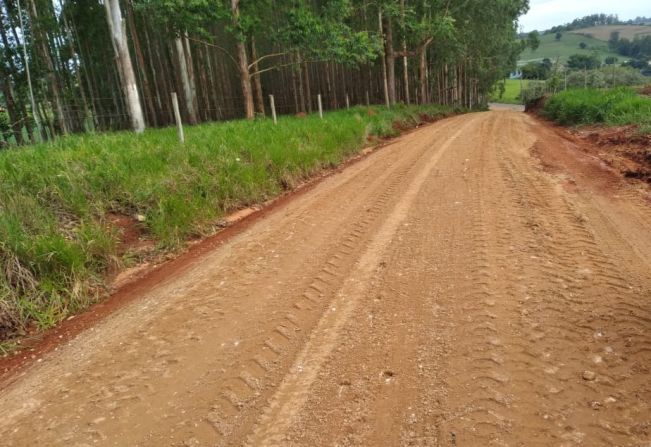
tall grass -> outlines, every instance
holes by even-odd
[[[322,121],[318,116],[280,118],[277,127],[270,120],[240,121],[205,124],[186,129],[186,145],[180,145],[174,128],[148,130],[142,135],[124,132],[66,137],[49,144],[0,152],[0,341],[32,324],[45,329],[105,294],[105,275],[111,269],[120,269],[131,255],[119,251],[120,231],[111,223],[110,215],[139,216],[143,229],[159,250],[173,250],[190,237],[210,231],[219,217],[232,210],[269,199],[325,168],[336,165],[359,150],[370,136],[386,137],[397,134],[394,125],[397,121],[412,127],[426,118],[449,113],[450,109],[438,106],[399,106],[389,110],[377,107],[327,113]]]
[[[651,98],[641,96],[631,88],[622,87],[613,89],[602,90],[592,89],[581,89],[569,90],[556,94],[546,101],[543,111],[545,116],[564,125],[573,125],[601,123],[611,126],[633,124],[639,125],[642,130],[651,128]]]

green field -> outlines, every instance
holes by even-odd
[[[558,42],[553,34],[546,34],[542,36],[539,48],[534,51],[527,49],[521,53],[518,65],[523,65],[528,62],[541,61],[545,58],[549,58],[554,63],[558,58],[561,63],[565,63],[571,54],[591,54],[595,51],[602,60],[609,56],[613,56],[617,58],[621,61],[624,57],[608,50],[608,43],[591,37],[583,36],[566,31]],[[578,45],[582,42],[587,43],[587,49],[581,49]]]
[[[505,91],[501,97],[498,85],[489,98],[491,102],[513,104],[522,104],[520,97],[521,88],[526,88],[529,82],[529,80],[508,79],[504,81],[505,85]]]
[[[268,200],[326,168],[334,166],[358,152],[370,138],[397,135],[395,124],[401,122],[400,128],[412,127],[427,118],[450,113],[452,109],[441,106],[429,106],[362,107],[327,113],[322,120],[314,114],[304,118],[280,117],[276,126],[270,119],[213,123],[187,127],[185,145],[179,144],[175,128],[151,129],[140,135],[129,132],[78,135],[58,139],[52,143],[0,151],[0,342],[19,333],[30,324],[46,329],[104,294],[106,274],[137,262],[142,252],[122,252],[120,229],[113,223],[116,216],[129,221],[151,241],[155,252],[173,251],[190,238],[211,233],[221,215],[242,207]]]

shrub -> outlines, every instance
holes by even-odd
[[[599,123],[610,125],[619,125],[636,124],[645,129],[651,124],[651,98],[642,97],[632,89],[623,87],[608,90],[586,89],[577,89],[564,91],[549,98],[544,107],[543,112],[547,117],[564,125],[573,125]]]

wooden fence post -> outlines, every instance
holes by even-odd
[[[172,92],[171,95],[174,113],[175,119],[176,121],[179,140],[182,145],[185,141],[183,126],[179,109],[178,100],[176,92]]]
[[[346,108],[349,109],[350,109],[350,103],[348,93],[345,94],[345,98]]]
[[[270,100],[270,104],[273,120],[274,124],[277,124],[277,118],[275,106],[274,95],[269,95]]]
[[[321,94],[318,94],[317,99],[318,99],[318,103],[319,115],[322,120],[323,118],[322,100]]]

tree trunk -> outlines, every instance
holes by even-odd
[[[236,50],[238,67],[244,103],[245,115],[246,119],[254,119],[254,104],[251,81],[248,64],[248,60],[244,36],[236,36]],[[233,29],[239,29],[239,18],[240,14],[239,9],[239,0],[231,0],[231,9]]]
[[[191,46],[188,37],[187,31],[183,35],[184,50],[185,54],[187,71],[190,85],[190,90],[195,117],[198,117],[198,102],[196,90],[196,81],[194,65]]]
[[[290,70],[292,85],[292,89],[294,104],[294,108],[296,114],[300,111],[299,106],[298,90],[297,83],[297,76],[296,71],[292,63],[289,68]],[[290,60],[293,62],[294,55],[290,55]]]
[[[305,84],[305,92],[307,107],[307,112],[312,114],[312,103],[311,86],[309,72],[308,63],[304,61],[303,66],[303,76]]]
[[[261,80],[261,74],[256,72],[259,71],[257,51],[254,37],[251,37],[251,56],[253,60],[253,69],[256,74],[253,76],[255,95],[255,100],[256,112],[264,116],[265,114],[264,102],[262,85]]]
[[[122,75],[123,89],[125,93],[130,120],[132,129],[138,133],[142,133],[145,127],[144,118],[130,55],[128,47],[125,25],[120,8],[119,0],[105,0],[105,5],[107,13],[107,20],[111,34],[116,57],[116,62],[119,70]]]
[[[38,23],[38,13],[36,9],[35,0],[30,0],[30,10],[32,18],[32,28],[34,32],[34,38],[38,43],[38,47],[42,57],[45,61],[48,81],[47,81],[52,97],[52,101],[55,108],[56,117],[60,131],[64,134],[69,133],[62,101],[59,83],[56,75],[54,65],[48,46],[47,37],[41,30],[41,24]]]
[[[22,129],[23,125],[23,121],[18,113],[14,97],[9,78],[6,73],[4,66],[0,66],[0,79],[1,89],[6,103],[12,130],[17,145],[22,145],[23,143]]]
[[[185,54],[184,46],[181,38],[177,37],[175,40],[175,46],[181,82],[183,90],[183,95],[185,102],[185,107],[187,114],[187,119],[190,124],[197,124],[197,116],[188,69],[187,60]]]
[[[400,3],[402,22],[403,34],[402,47],[403,57],[402,55],[403,63],[403,76],[404,82],[405,98],[406,104],[410,104],[409,76],[408,65],[407,45],[405,27],[405,1],[401,0]]]
[[[147,74],[141,43],[136,29],[133,6],[132,4],[133,0],[129,0],[127,3],[127,15],[129,28],[133,43],[136,56],[136,64],[140,76],[144,102],[146,106],[150,121],[150,124],[157,125],[156,111],[154,105],[154,100]]]
[[[382,77],[383,89],[386,107],[390,107],[390,98],[389,94],[387,74],[386,57],[386,51],[384,48],[381,53]],[[383,27],[382,25],[383,21],[381,9],[378,14],[379,25],[379,29],[380,37],[383,38]]]
[[[301,111],[302,113],[306,113],[307,110],[306,105],[305,96],[304,81],[302,69],[302,59],[300,53],[301,52],[297,52],[295,62],[293,69],[297,72],[299,84],[299,96]]]
[[[419,63],[419,70],[420,98],[421,104],[425,104],[427,101],[427,86],[428,82],[427,77],[427,47],[432,43],[433,38],[429,38],[418,47]]]
[[[393,46],[393,41],[392,22],[390,17],[387,17],[384,22],[385,30],[385,46],[386,60],[387,78],[389,101],[392,106],[396,103],[396,92],[395,69],[395,54]]]

